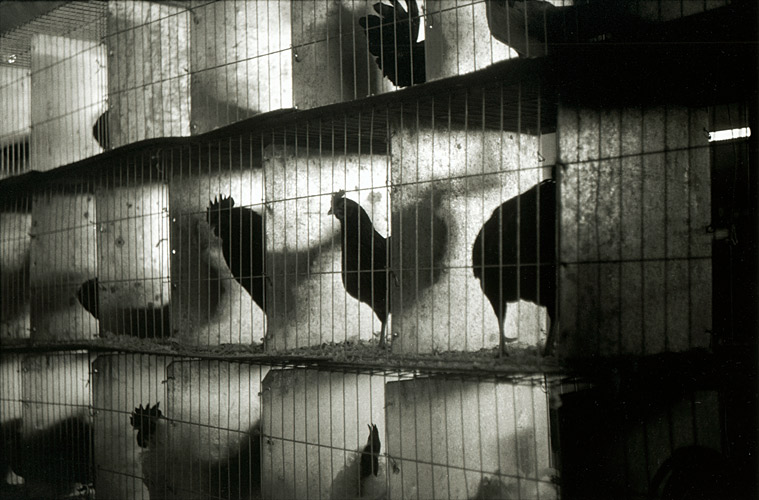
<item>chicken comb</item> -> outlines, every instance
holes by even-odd
[[[234,199],[230,196],[225,196],[222,195],[215,197],[209,208],[212,210],[230,209],[234,207],[235,204]]]
[[[333,193],[331,198],[330,209],[329,213],[331,214],[337,208],[339,200],[344,198],[345,194],[345,190],[340,190],[338,191]]]
[[[156,403],[152,408],[149,403],[146,407],[140,406],[135,409],[130,418],[130,422],[133,428],[138,431],[136,437],[138,446],[145,448],[149,447],[151,438],[157,430],[157,420],[163,415],[158,407],[160,403]]]
[[[136,430],[141,425],[139,421],[146,419],[153,419],[162,417],[162,413],[160,409],[159,409],[160,401],[151,407],[149,402],[144,408],[141,403],[140,406],[135,408],[130,418],[130,423]],[[139,420],[137,424],[135,424],[135,417]]]

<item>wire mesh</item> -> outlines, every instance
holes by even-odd
[[[756,263],[755,88],[736,76],[756,49],[756,29],[744,26],[752,7],[741,1],[691,1],[355,0],[299,2],[238,0],[217,2],[67,2],[0,35],[0,104],[7,119],[0,123],[0,473],[0,498],[304,498],[672,498],[694,491],[738,497],[755,491],[755,317],[740,313],[754,308]],[[661,48],[705,66],[701,73],[662,71],[659,94],[644,84],[649,70],[676,60]],[[703,59],[681,49],[703,35]],[[713,70],[717,51],[729,59],[722,77]],[[696,73],[706,89],[682,85]]]

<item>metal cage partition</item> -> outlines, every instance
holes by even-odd
[[[747,0],[195,0],[186,2],[110,0],[32,3],[0,1],[0,499],[535,499],[752,498],[756,495],[757,163],[757,84],[749,69],[757,61],[756,5]]]

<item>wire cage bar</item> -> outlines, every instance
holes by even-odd
[[[24,9],[18,2],[0,2],[0,332],[0,498],[226,499],[295,498],[543,499],[728,497],[749,499],[756,491],[756,312],[756,204],[756,80],[745,71],[757,59],[756,6],[745,0],[526,0],[152,1],[54,2]]]

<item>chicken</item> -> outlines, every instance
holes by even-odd
[[[163,416],[158,403],[151,407],[149,403],[146,407],[140,406],[134,409],[130,417],[130,423],[134,429],[138,431],[136,438],[138,445],[142,448],[148,448],[155,437],[157,429],[157,421]]]
[[[636,3],[625,0],[593,0],[558,6],[546,0],[501,0],[488,3],[488,20],[493,37],[508,45],[522,57],[539,57],[547,55],[553,50],[566,48],[573,44],[602,43],[608,41],[619,43],[626,41],[632,42],[637,38],[635,33],[648,33],[652,28],[639,16]]]
[[[472,255],[473,272],[498,318],[500,336],[499,340],[500,356],[505,354],[505,340],[503,323],[506,315],[506,303],[523,299],[546,307],[551,323],[545,349],[546,355],[550,353],[556,317],[555,303],[556,281],[555,249],[556,245],[556,185],[554,180],[546,180],[500,205],[482,227],[474,243]]]
[[[119,309],[109,316],[109,320],[105,326],[106,330],[113,330],[113,333],[141,338],[166,338],[171,336],[170,303],[158,308],[131,308]],[[99,291],[100,287],[98,277],[89,280],[81,285],[76,294],[79,303],[91,314],[97,319],[102,320],[99,304]]]
[[[93,136],[103,149],[106,150],[110,149],[110,144],[108,122],[109,110],[107,110],[99,116],[92,129]]]
[[[238,447],[232,448],[219,460],[204,459],[188,451],[187,435],[175,428],[176,424],[165,418],[157,403],[153,406],[149,405],[136,407],[130,417],[130,423],[137,432],[137,443],[142,449],[140,456],[143,480],[149,491],[151,500],[161,499],[186,500],[220,498],[248,499],[259,498],[260,483],[260,433],[254,429],[243,435]]]
[[[20,434],[22,423],[21,419],[17,418],[0,423],[0,477],[0,492],[4,492],[4,487],[7,483],[8,476],[12,470],[12,466],[17,457],[20,450]],[[5,498],[1,493],[0,498]]]
[[[360,475],[361,485],[363,485],[363,480],[372,475],[377,476],[379,469],[379,456],[381,448],[381,443],[377,426],[373,424],[368,426],[369,428],[369,437],[361,455],[360,464]]]
[[[76,293],[78,302],[93,316],[98,320],[100,316],[99,305],[99,282],[98,278],[92,278],[81,285]]]
[[[181,475],[174,472],[177,470],[175,457],[169,454],[167,421],[163,416],[158,403],[152,406],[148,403],[145,407],[141,405],[135,409],[130,416],[130,423],[137,432],[136,440],[138,445],[142,450],[140,457],[143,482],[149,491],[151,499],[177,499],[182,498],[181,486],[187,487],[189,483],[185,485]],[[189,469],[183,462],[178,469]]]
[[[41,430],[36,430],[28,434],[22,433],[20,420],[11,421],[10,425],[3,424],[3,432],[7,433],[3,445],[3,454],[14,473],[24,479],[24,486],[16,490],[22,498],[42,499],[66,497],[75,491],[77,484],[89,487],[94,480],[94,469],[92,459],[93,439],[93,430],[89,423],[79,417],[69,417]]]
[[[379,346],[384,348],[386,324],[389,309],[387,259],[387,240],[375,230],[372,221],[364,209],[357,203],[345,197],[345,191],[341,190],[333,194],[329,214],[334,215],[341,223],[342,279],[345,289],[354,298],[369,305],[381,322]]]
[[[555,35],[556,24],[561,18],[556,14],[561,10],[549,2],[541,0],[508,0],[508,3],[502,1],[488,4],[488,20],[493,36],[498,40],[508,45],[522,57],[539,57],[547,55],[546,38],[548,33],[552,39]]]
[[[235,279],[249,293],[256,304],[265,312],[265,236],[262,216],[256,212],[244,207],[234,207],[234,199],[230,197],[222,197],[214,200],[207,209],[207,220],[211,226],[214,234],[222,240],[222,250],[226,263]]]
[[[366,33],[370,53],[376,57],[376,62],[386,76],[398,87],[404,87],[425,82],[426,78],[425,69],[425,52],[424,43],[417,40],[421,21],[416,0],[406,0],[409,10],[404,9],[398,0],[393,0],[393,6],[378,2],[373,5],[374,10],[381,16],[370,15],[360,18],[359,23]]]
[[[368,499],[377,500],[386,498],[387,483],[384,460],[380,460],[381,444],[378,427],[372,423],[369,427],[369,434],[365,444],[356,451],[334,478],[329,488],[332,493],[330,498],[343,500],[352,499]]]
[[[369,498],[377,500],[386,498],[387,479],[385,476],[384,463],[380,472],[380,457],[381,443],[378,428],[374,423],[369,426],[369,435],[366,443],[360,456],[359,465],[359,498]]]

